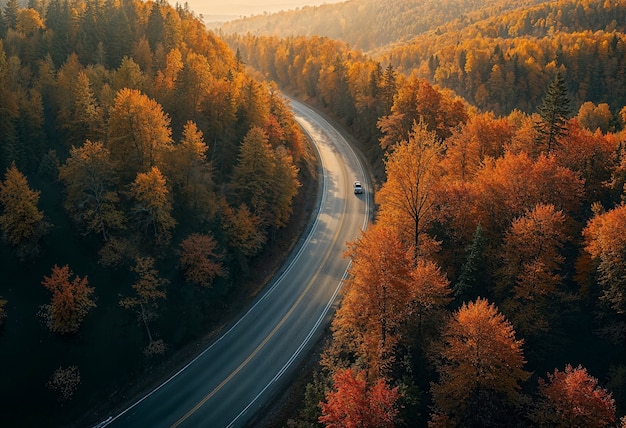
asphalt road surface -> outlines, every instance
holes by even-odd
[[[312,109],[297,101],[290,100],[297,119],[317,148],[323,172],[320,176],[318,203],[319,207],[306,232],[285,265],[273,281],[236,323],[196,358],[168,380],[120,414],[99,425],[110,427],[242,427],[279,391],[287,385],[298,360],[305,355],[330,319],[349,263],[342,255],[346,248],[345,242],[354,240],[367,225],[371,203],[371,185],[359,159],[346,141],[336,129]],[[364,194],[354,195],[352,185],[355,180],[361,181],[365,188]]]

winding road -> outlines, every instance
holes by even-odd
[[[295,100],[289,99],[297,120],[317,149],[322,169],[319,182],[318,208],[292,255],[273,281],[235,324],[185,367],[123,412],[98,425],[110,427],[243,427],[289,380],[299,358],[304,356],[330,321],[342,283],[346,276],[349,260],[342,257],[347,242],[357,238],[361,230],[366,228],[370,216],[371,200],[369,179],[358,157],[338,131],[314,110]],[[359,195],[353,194],[352,184],[355,179],[364,183],[366,191]]]

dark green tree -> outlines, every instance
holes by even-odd
[[[51,30],[50,51],[49,52],[56,66],[59,66],[64,63],[68,56],[68,52],[73,51],[68,47],[72,46],[73,41],[71,39],[70,31],[71,13],[68,2],[60,0],[51,0],[47,8],[46,15],[46,25],[47,29]]]
[[[276,167],[276,157],[268,141],[267,133],[262,128],[254,127],[248,133],[241,144],[238,162],[233,175],[233,187],[238,203],[244,203],[251,209],[254,214],[262,217],[266,224],[270,223],[270,199],[268,192],[277,184],[273,182],[273,173]]]
[[[338,115],[346,120],[348,124],[351,124],[354,119],[355,113],[354,105],[355,105],[354,99],[350,91],[346,67],[340,57],[337,57],[334,63],[334,72],[332,78],[332,87],[330,89],[329,93],[332,94],[329,100],[330,105]]]
[[[381,89],[381,96],[384,106],[385,115],[387,115],[391,112],[391,108],[394,102],[394,97],[397,91],[397,87],[396,72],[393,67],[390,63],[385,70],[382,76]]]
[[[7,30],[6,22],[2,12],[2,10],[0,10],[0,38],[4,38],[6,36]]]
[[[559,143],[559,139],[566,135],[566,123],[571,112],[571,101],[568,95],[565,80],[561,72],[557,71],[554,79],[549,85],[541,106],[538,110],[541,120],[535,124],[538,135],[536,141],[539,151],[545,151],[549,154]]]
[[[467,247],[465,261],[461,268],[461,270],[457,280],[453,287],[455,297],[461,302],[472,300],[481,295],[482,290],[481,286],[484,281],[485,273],[485,261],[483,255],[485,247],[485,236],[481,225],[479,223],[473,235],[473,240]]]
[[[19,5],[17,0],[8,0],[4,8],[3,12],[3,17],[7,28],[12,29],[16,29],[17,17],[19,10]]]
[[[151,49],[154,51],[156,50],[159,43],[163,43],[165,34],[165,25],[163,16],[161,8],[161,0],[153,3],[151,12],[148,20],[148,24],[146,32],[147,34]]]

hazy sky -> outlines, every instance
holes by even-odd
[[[255,14],[261,14],[265,12],[275,12],[281,10],[285,10],[294,9],[299,7],[335,3],[346,0],[229,0],[177,0],[179,1],[170,0],[170,4],[180,3],[181,4],[188,3],[191,10],[208,18],[208,17],[221,15],[248,16]]]

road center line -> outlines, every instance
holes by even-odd
[[[343,208],[339,224],[333,237],[332,243],[325,255],[323,260],[316,272],[296,301],[291,307],[281,320],[265,338],[245,360],[226,378],[214,389],[208,394],[182,417],[170,427],[177,428],[183,423],[217,393],[241,371],[260,351],[290,317],[297,307],[302,301],[321,273],[332,253],[338,240],[344,221],[347,209],[347,199],[344,199]]]

